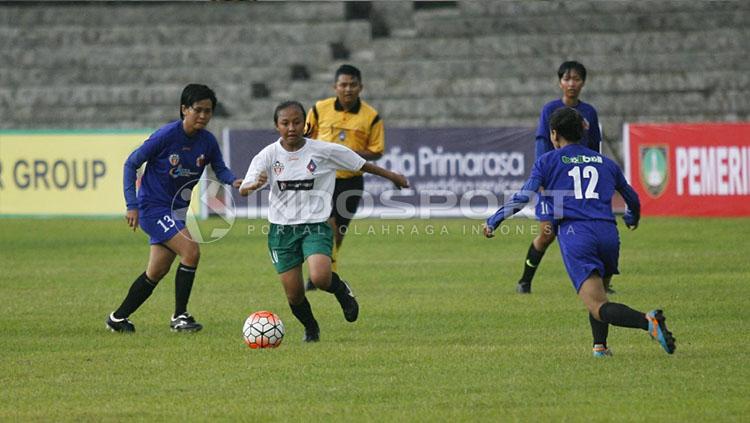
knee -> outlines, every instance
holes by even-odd
[[[187,265],[195,268],[198,264],[200,259],[200,252],[199,248],[196,243],[192,248],[187,249],[182,257],[182,262]]]
[[[162,268],[153,268],[155,269],[150,268],[146,270],[146,275],[150,281],[156,284],[169,272],[171,266],[167,266]]]

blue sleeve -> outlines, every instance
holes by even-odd
[[[623,198],[626,204],[628,209],[626,213],[632,216],[636,223],[640,218],[640,209],[641,207],[638,195],[632,187],[626,180],[618,166],[613,164],[615,168],[616,188]]]
[[[540,116],[536,132],[535,143],[535,159],[539,159],[544,154],[554,149],[549,136],[549,129],[548,116],[546,108],[543,108],[540,113]]]
[[[511,198],[511,200],[507,202],[491,216],[486,221],[487,226],[494,230],[506,219],[511,217],[517,213],[522,209],[531,201],[533,195],[538,192],[543,182],[542,174],[540,170],[540,160],[536,161],[529,178],[519,192],[515,193]]]
[[[137,170],[147,161],[158,154],[161,149],[161,138],[155,138],[153,135],[142,144],[142,145],[132,152],[125,162],[123,174],[124,196],[125,197],[127,210],[136,209],[138,206],[135,183],[137,178]]]
[[[598,115],[595,109],[594,110],[592,106],[592,120],[590,123],[589,131],[588,132],[589,148],[597,152],[601,152],[601,146],[600,146],[602,139],[601,133],[598,120]]]
[[[222,183],[230,185],[237,179],[231,170],[226,166],[217,142],[215,139],[212,139],[211,146],[212,144],[211,151],[210,163],[216,175]]]

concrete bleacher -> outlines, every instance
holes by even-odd
[[[378,109],[389,127],[535,125],[542,104],[559,96],[555,71],[562,60],[579,59],[590,71],[583,99],[597,105],[608,142],[617,143],[623,122],[647,121],[750,120],[750,1],[612,1],[580,0],[576,1],[461,1],[429,8],[415,8],[411,2],[373,2],[370,20],[349,19],[346,3],[329,2],[87,3],[7,3],[0,6],[0,104],[5,114],[0,129],[155,128],[177,116],[179,91],[187,82],[201,81],[215,88],[223,109],[212,124],[216,131],[223,126],[270,128],[273,106],[283,99],[294,98],[309,106],[314,100],[332,95],[332,72],[339,63],[352,62],[364,70],[365,98]],[[299,80],[291,73],[293,65],[301,66],[310,77]],[[263,84],[268,97],[253,92],[252,84]],[[334,58],[335,48],[349,53],[349,57]]]

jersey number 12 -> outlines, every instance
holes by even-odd
[[[597,169],[593,166],[584,166],[582,173],[579,166],[576,166],[567,173],[573,178],[574,188],[574,194],[576,199],[599,199],[599,195],[596,191],[596,187],[599,177]],[[582,187],[582,177],[589,180],[585,193],[585,197]]]

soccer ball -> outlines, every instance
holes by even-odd
[[[246,319],[243,329],[243,335],[245,343],[252,349],[265,348],[276,348],[281,344],[285,331],[283,323],[277,315],[269,311],[258,311],[253,313]]]

